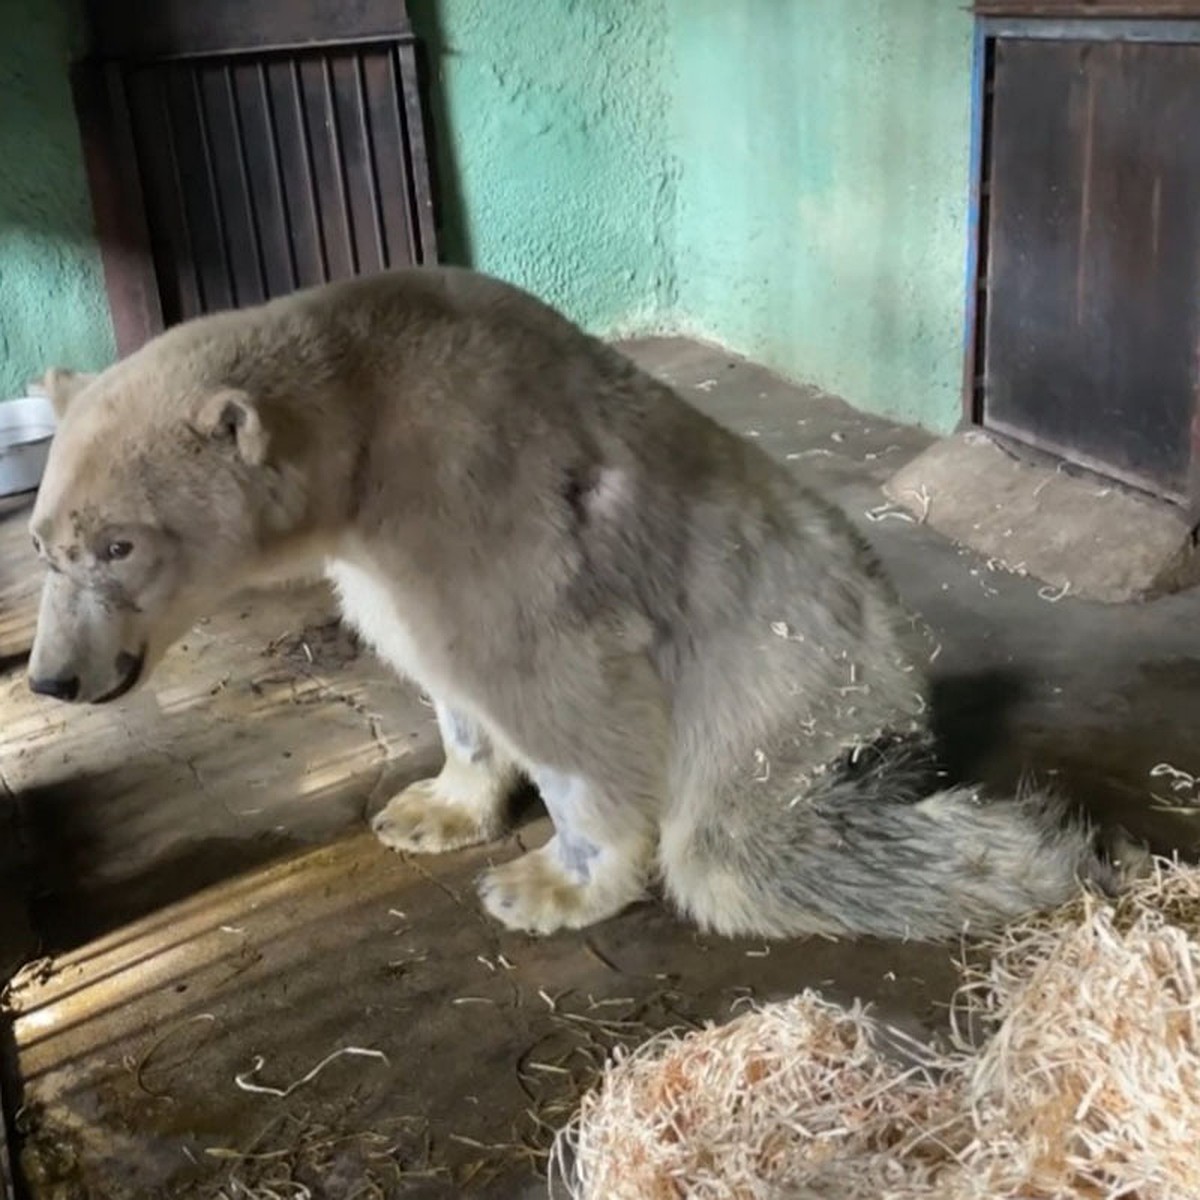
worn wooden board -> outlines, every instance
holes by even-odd
[[[0,499],[0,671],[24,662],[32,644],[40,582],[40,576],[26,526],[32,502],[29,498]]]
[[[245,597],[199,625],[172,650],[144,688],[122,702],[96,707],[63,705],[29,693],[21,664],[32,640],[39,573],[23,532],[24,514],[10,514],[0,522],[5,567],[0,582],[1,652],[13,657],[0,679],[0,780],[10,799],[26,863],[29,910],[46,947],[69,947],[222,878],[364,826],[368,811],[404,783],[437,769],[441,753],[432,711],[411,688],[360,647],[336,620],[332,598],[324,586]]]
[[[726,1015],[747,996],[783,997],[806,985],[837,982],[836,993],[872,998],[912,1029],[938,1024],[953,983],[946,949],[808,942],[779,947],[702,937],[651,902],[593,930],[538,939],[506,931],[480,914],[471,881],[486,861],[516,853],[516,842],[406,864],[363,834],[208,891],[51,961],[31,965],[9,995],[27,1116],[21,1162],[34,1196],[114,1200],[191,1200],[274,1195],[344,1198],[483,1195],[506,1199],[547,1194],[536,1176],[554,1127],[565,1121],[608,1049],[660,1029]],[[370,1053],[342,1056],[285,1097],[249,1091],[247,1085],[287,1090],[330,1054],[350,1047]],[[544,819],[525,833],[535,842],[548,832]]]

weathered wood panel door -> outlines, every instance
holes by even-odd
[[[1147,22],[1123,37],[1124,26],[1096,23],[1078,37],[1067,23],[1052,36],[1035,27],[995,38],[988,49],[986,125],[982,167],[983,229],[980,263],[981,291],[973,416],[985,427],[1171,499],[1186,499],[1193,457],[1191,431],[1200,385],[1200,48],[1176,23],[1157,40]]]
[[[414,41],[402,0],[205,0],[94,0],[91,9],[93,52],[76,72],[76,89],[118,343],[124,354],[169,324],[203,313],[250,304],[309,285],[436,258],[431,188]]]

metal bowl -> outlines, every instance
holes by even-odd
[[[35,490],[40,484],[56,424],[54,410],[48,397],[27,396],[0,403],[0,496],[11,496]]]

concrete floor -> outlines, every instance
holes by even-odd
[[[939,1030],[954,977],[945,948],[813,941],[767,946],[700,937],[652,901],[588,932],[537,940],[505,932],[479,914],[470,883],[481,867],[547,835],[536,809],[518,835],[497,846],[407,863],[363,833],[365,818],[398,786],[437,767],[436,732],[428,709],[332,623],[322,590],[254,598],[215,615],[170,656],[146,693],[102,711],[67,710],[28,695],[20,671],[32,629],[33,573],[20,510],[0,518],[0,728],[0,970],[27,963],[7,992],[3,1079],[29,1194],[39,1200],[285,1196],[342,1198],[545,1195],[536,1173],[549,1138],[608,1049],[659,1028],[726,1016],[739,997],[778,998],[813,985],[837,998],[874,1000],[886,1017],[912,1030]],[[906,598],[938,635],[936,712],[957,770],[1004,786],[1031,771],[1163,850],[1197,848],[1200,818],[1159,810],[1187,798],[1150,773],[1161,762],[1200,775],[1192,721],[1200,694],[1200,594],[1188,593],[1132,608],[1043,599],[1035,582],[993,570],[920,525],[880,513],[880,483],[928,444],[924,435],[869,417],[705,345],[657,339],[628,349],[693,401],[790,463],[843,504],[874,541]],[[284,1097],[247,1089],[261,1085],[285,1091],[332,1052],[354,1048]]]

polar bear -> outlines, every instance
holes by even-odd
[[[554,821],[550,842],[481,876],[482,904],[505,925],[539,933],[596,923],[623,909],[658,881],[678,907],[707,930],[774,937],[819,933],[939,939],[1065,899],[1081,880],[1113,882],[1088,830],[1045,795],[986,799],[977,788],[944,786],[927,727],[923,638],[849,520],[766,454],[693,409],[666,386],[523,291],[468,270],[420,267],[324,286],[254,307],[184,322],[94,378],[53,369],[44,380],[61,418],[30,526],[46,575],[29,675],[34,691],[69,702],[112,703],[145,680],[172,642],[235,590],[316,568],[333,580],[345,617],[382,658],[433,696],[446,757],[441,773],[394,796],[373,822],[380,840],[399,851],[433,853],[490,840],[505,830],[514,789],[532,780]]]

